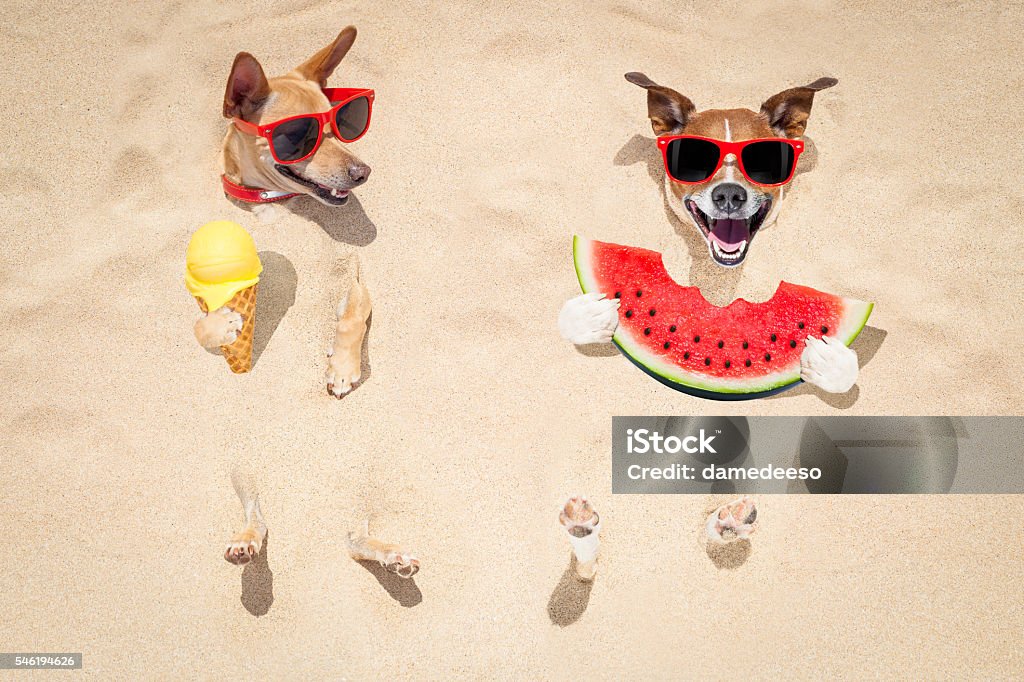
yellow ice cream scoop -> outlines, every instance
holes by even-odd
[[[253,238],[237,223],[230,221],[214,221],[204,225],[194,233],[187,247],[185,285],[192,295],[203,300],[208,310],[212,312],[227,303],[236,293],[254,285],[258,282],[262,267]]]

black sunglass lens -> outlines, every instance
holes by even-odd
[[[675,179],[686,182],[700,182],[706,180],[712,176],[719,162],[720,154],[718,146],[707,140],[685,138],[674,140],[669,143],[666,151],[667,167],[670,175]]]
[[[348,141],[358,138],[367,128],[369,117],[369,100],[365,97],[359,97],[340,108],[336,113],[335,122],[339,137]]]
[[[278,159],[285,162],[298,160],[308,155],[314,148],[319,137],[319,122],[312,118],[299,118],[281,124],[274,128],[272,136],[272,143],[274,151]]]
[[[779,141],[766,141],[751,143],[742,149],[742,163],[748,177],[754,182],[767,185],[778,184],[787,180],[792,173],[795,154],[792,145]]]

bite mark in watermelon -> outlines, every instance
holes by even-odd
[[[641,369],[668,386],[699,397],[723,400],[753,399],[776,393],[800,383],[800,360],[807,336],[831,336],[849,346],[864,328],[874,304],[821,292],[809,287],[781,282],[771,300],[755,304],[740,298],[721,308],[708,302],[697,287],[679,285],[668,275],[659,252],[597,241],[575,236],[573,246],[576,271],[583,293],[597,292],[620,299],[619,322],[612,340],[622,353]]]

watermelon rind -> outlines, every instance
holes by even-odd
[[[619,326],[612,338],[613,343],[632,363],[660,382],[672,388],[701,398],[719,400],[747,400],[761,398],[782,392],[802,382],[799,369],[746,379],[718,379],[713,383],[708,381],[705,375],[688,372],[647,352],[643,345],[633,338],[624,327]],[[873,309],[873,303],[844,298],[845,314],[834,336],[843,342],[845,346],[850,346],[863,329]],[[592,240],[574,234],[573,241],[574,266],[582,291],[588,293],[598,291],[590,256]]]

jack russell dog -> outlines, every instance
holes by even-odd
[[[724,269],[738,266],[746,259],[755,235],[776,221],[787,185],[795,170],[815,93],[838,84],[835,78],[821,78],[808,85],[787,89],[763,101],[758,112],[748,109],[710,109],[698,112],[691,99],[670,88],[655,83],[642,73],[626,73],[626,80],[647,90],[648,115],[659,145],[671,144],[672,137],[682,136],[690,147],[675,159],[666,152],[665,192],[668,204],[679,219],[699,232],[708,246],[708,257]],[[859,368],[856,353],[836,338],[825,336],[820,339],[809,337],[801,359],[801,378],[829,393],[845,393],[855,385]],[[577,345],[610,342],[618,324],[618,299],[606,299],[603,294],[583,294],[564,303],[558,321],[561,336]],[[757,148],[745,147],[742,143],[753,140],[775,140],[775,154],[758,162]],[[793,149],[792,157],[780,159],[779,150]]]

